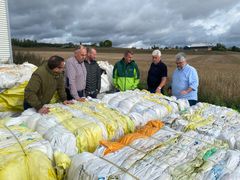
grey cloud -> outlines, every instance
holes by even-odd
[[[167,6],[168,9],[172,9],[174,12],[175,13],[181,15],[183,19],[193,19],[207,17],[217,10],[227,10],[230,8],[231,8],[239,2],[238,0],[212,0],[208,1],[200,0],[193,0],[189,1],[181,0],[169,0]]]
[[[218,36],[209,36],[206,29],[200,26],[191,26],[192,23],[200,19],[210,18],[213,13],[217,11],[224,13],[228,11],[232,8],[237,5],[238,1],[234,0],[217,0],[205,1],[195,0],[191,1],[175,0],[170,0],[166,1],[160,0],[121,0],[105,0],[101,1],[93,0],[71,0],[67,1],[59,0],[43,0],[39,1],[25,0],[9,0],[11,31],[13,37],[24,38],[31,38],[39,41],[44,40],[51,41],[57,39],[62,39],[63,41],[78,42],[98,42],[102,40],[108,39],[112,40],[114,46],[126,46],[130,44],[144,44],[146,47],[154,44],[169,45],[184,45],[196,42],[203,42],[223,40],[232,42],[235,36],[235,43],[240,40],[239,34],[237,28],[239,24],[235,25],[227,32]]]

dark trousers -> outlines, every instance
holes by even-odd
[[[65,89],[67,96],[67,100],[71,100],[74,99],[71,94],[69,89],[67,88],[65,88]],[[85,91],[83,90],[79,91],[76,92],[78,92],[78,96],[81,97],[85,97]]]
[[[28,110],[26,109],[31,108],[33,107],[25,100],[24,99],[23,106],[24,110]]]
[[[97,96],[98,92],[94,91],[95,92],[87,92],[86,90],[86,97],[89,96],[92,98],[97,98]]]
[[[190,105],[191,106],[196,105],[198,101],[194,100],[188,100],[188,101]]]

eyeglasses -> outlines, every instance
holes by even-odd
[[[60,67],[56,67],[59,69],[64,69],[64,66],[58,66]]]
[[[181,62],[176,62],[177,66],[179,64],[183,64],[185,62],[183,61],[179,61]]]

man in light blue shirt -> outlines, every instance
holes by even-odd
[[[183,98],[187,99],[189,102],[190,106],[194,105],[197,103],[198,99],[198,92],[199,80],[198,75],[196,69],[188,64],[187,65],[186,56],[184,53],[181,52],[176,55],[176,63],[177,67],[174,72],[172,76],[172,95],[176,96],[178,99]]]

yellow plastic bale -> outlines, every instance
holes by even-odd
[[[66,169],[70,167],[71,161],[71,159],[65,154],[61,152],[57,151],[55,152],[54,153],[54,158],[56,163],[57,173],[57,178],[59,179],[63,179],[66,173]]]
[[[115,135],[116,131],[120,128],[123,128],[125,134],[128,133],[130,133],[134,131],[134,124],[132,120],[128,117],[121,114],[117,111],[112,109],[110,109],[104,106],[104,104],[100,103],[89,102],[85,102],[80,104],[82,105],[80,106],[77,104],[69,105],[74,109],[78,109],[92,117],[94,117],[104,124],[108,133],[108,139],[112,139]],[[93,106],[95,110],[93,112],[92,108]]]
[[[29,81],[25,81],[25,82],[19,85],[15,86],[0,93],[0,112],[4,112],[9,111],[19,112],[23,111],[24,92],[26,85],[27,87],[28,82]],[[51,104],[56,103],[59,99],[59,97],[57,93],[55,93],[51,101],[50,102]]]
[[[76,136],[76,143],[79,152],[85,152],[83,151],[93,152],[99,144],[99,141],[103,139],[102,135],[102,131],[101,127],[97,124],[93,122],[88,121],[84,119],[78,118],[74,118],[71,113],[65,110],[58,108],[53,108],[50,110],[50,114],[52,114],[57,117],[57,118],[62,125]]]
[[[4,152],[1,153],[0,159],[0,179],[3,180],[44,180],[53,180],[57,179],[54,169],[52,166],[51,161],[42,152],[35,150],[32,151],[28,152],[27,151],[26,156],[23,152],[19,151],[18,153],[10,154],[4,154]]]
[[[156,98],[152,96],[156,95],[155,96],[157,95],[160,97],[164,95],[160,94],[159,95],[157,93],[153,94],[148,92],[148,94],[142,97],[144,98],[144,99],[158,104],[165,107],[167,109],[168,113],[171,113],[173,110],[173,108],[168,104],[165,102],[159,100],[161,99],[156,99]]]
[[[0,121],[0,130],[2,134],[0,140],[0,180],[40,180],[44,179],[49,180],[53,180],[57,179],[55,171],[52,162],[47,155],[42,152],[38,150],[27,147],[27,146],[40,140],[42,140],[41,136],[33,132],[29,129],[23,126],[12,126],[8,127],[4,126],[6,119]],[[21,138],[24,134],[25,138]]]
[[[90,152],[94,152],[96,148],[99,144],[99,141],[103,140],[103,132],[104,130],[98,123],[85,119],[73,117],[72,113],[66,110],[59,107],[54,107],[56,108],[51,108],[49,114],[53,114],[63,126],[71,132],[76,136],[76,144],[79,152],[83,152],[86,151]],[[101,103],[89,102],[85,102],[83,103],[78,103],[69,105],[72,109],[79,110],[84,113],[90,117],[94,118],[104,125],[107,131],[108,139],[111,139],[116,136],[116,132],[119,131],[119,128],[123,129],[124,133],[129,133],[134,131],[134,124],[129,117],[122,115],[118,112],[114,110],[110,109],[106,107]]]
[[[17,111],[15,112],[22,111],[23,109],[23,104],[24,94],[24,90],[28,82],[27,81],[19,85],[12,88],[8,89],[1,93],[0,94],[0,106],[1,112],[10,111]]]
[[[202,115],[205,109],[209,106],[208,104],[204,104],[204,106],[199,109],[198,109],[192,114],[185,114],[181,115],[188,121],[189,121],[189,123],[184,129],[184,131],[196,130],[198,127],[202,127],[213,123],[214,120],[212,115],[211,115],[206,118],[202,117]]]

